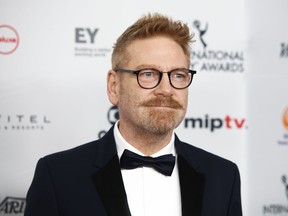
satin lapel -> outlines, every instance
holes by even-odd
[[[92,178],[95,184],[100,196],[104,206],[109,216],[131,216],[129,208],[125,190],[120,168],[115,142],[113,134],[113,126],[108,133],[100,140],[99,146],[96,157],[96,161],[94,165],[98,167],[99,171],[92,175]]]
[[[104,205],[109,216],[131,216],[129,209],[125,190],[120,170],[118,157],[116,154],[107,164],[103,169],[93,176],[94,181],[96,185],[98,191],[102,199]]]
[[[177,139],[176,144],[176,149],[178,156],[178,161],[179,176],[181,192],[182,214],[182,216],[191,216],[189,215],[197,216],[201,216],[202,210],[203,200],[203,196],[205,184],[205,177],[203,174],[196,171],[196,164],[191,164],[193,155],[188,149],[184,149],[184,144]]]

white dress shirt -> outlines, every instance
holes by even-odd
[[[122,169],[121,170],[130,210],[132,216],[181,216],[181,199],[179,177],[178,172],[177,159],[171,176],[166,176],[156,171],[152,168],[146,167],[142,167],[130,170]],[[118,121],[114,128],[114,135],[119,159],[125,149],[126,149],[143,156],[145,156],[130,144],[123,138],[118,128]],[[174,143],[175,136],[173,133],[170,143],[161,150],[150,157],[157,157],[166,154],[172,154],[176,157],[176,153]]]

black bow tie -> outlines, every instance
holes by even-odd
[[[151,167],[153,168],[164,175],[169,176],[172,174],[175,163],[175,158],[176,157],[171,154],[160,156],[159,157],[141,156],[126,149],[125,149],[120,159],[120,162],[121,168],[126,169],[133,169],[139,167]]]

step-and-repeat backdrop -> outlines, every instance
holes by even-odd
[[[0,215],[23,215],[25,207],[25,197],[34,173],[35,166],[39,158],[45,155],[77,146],[101,137],[118,118],[118,110],[108,102],[106,91],[106,75],[111,66],[110,59],[113,45],[117,37],[131,24],[141,16],[149,12],[159,12],[186,22],[195,34],[196,43],[193,44],[191,59],[194,69],[198,70],[190,90],[188,112],[183,122],[175,131],[183,140],[233,161],[239,166],[242,180],[243,215],[251,216],[274,215],[281,216],[288,215],[288,16],[288,2],[284,0],[251,1],[245,0],[186,0],[168,1],[110,0],[104,1],[90,0],[72,1],[0,0]]]

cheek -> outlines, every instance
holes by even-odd
[[[184,100],[187,107],[189,95],[187,94],[189,93],[187,93],[184,98]]]
[[[129,107],[130,107],[133,103],[134,105],[137,98],[137,94],[136,96],[135,90],[128,85],[121,85],[119,91],[119,98],[118,96],[119,102],[119,107],[123,107],[125,109]]]
[[[184,107],[186,107],[188,103],[188,91],[184,91],[186,92],[179,92],[180,94],[175,96],[178,98],[179,102],[181,102],[182,103]]]
[[[149,98],[150,91],[146,89],[143,89],[139,87],[138,83],[136,83],[136,80],[131,80],[131,82],[126,82],[124,86],[124,84],[120,86],[119,91],[119,102],[121,101],[122,105],[124,103],[128,104],[127,103],[136,105],[140,103],[140,102]],[[123,81],[122,83],[124,83]]]

